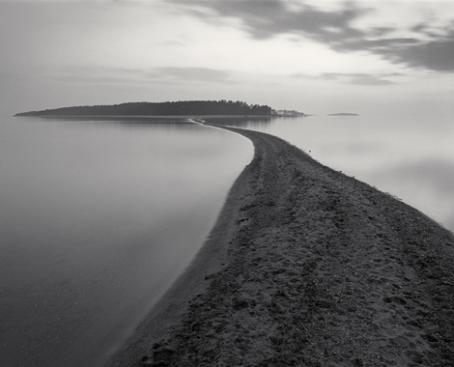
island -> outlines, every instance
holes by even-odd
[[[359,114],[357,113],[341,112],[339,113],[331,113],[327,115],[329,116],[359,116]]]
[[[25,112],[16,114],[16,116],[201,116],[220,115],[251,116],[276,116],[277,112],[267,105],[249,104],[239,101],[222,100],[218,101],[204,100],[200,101],[193,101],[152,102],[134,102],[109,105],[76,106]]]

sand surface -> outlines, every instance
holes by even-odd
[[[233,185],[216,225],[197,257],[124,346],[111,361],[112,366],[306,366],[420,366],[443,367],[454,366],[454,239],[452,234],[421,213],[388,195],[354,179],[323,166],[298,149],[280,139],[263,133],[230,128],[252,140],[255,147],[255,157]]]

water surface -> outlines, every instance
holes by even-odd
[[[232,183],[252,157],[252,146],[246,139],[228,132],[187,124],[159,123],[147,124],[131,121],[125,123],[102,121],[68,121],[2,117],[0,124],[0,366],[96,366],[102,364],[107,354],[128,334],[196,253],[214,223]]]

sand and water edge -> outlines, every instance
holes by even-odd
[[[215,226],[197,256],[123,346],[111,359],[109,366],[350,366],[446,366],[454,364],[454,239],[451,233],[415,209],[365,184],[322,165],[281,139],[263,133],[229,127],[228,129],[249,138],[255,146],[254,158],[233,184]]]

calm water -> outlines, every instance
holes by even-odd
[[[355,117],[313,116],[305,118],[285,119],[276,119],[269,122],[248,122],[247,127],[276,135],[299,147],[324,164],[353,176],[397,197],[422,211],[454,232],[454,121],[450,118],[451,114],[447,113],[441,116],[420,116],[416,115],[392,116],[361,116]]]
[[[188,263],[196,252],[215,221],[230,186],[252,156],[252,145],[245,139],[230,133],[188,124],[124,124],[112,122],[66,121],[4,117],[0,124],[0,366],[96,366],[103,362],[104,358],[144,315],[156,300]]]

